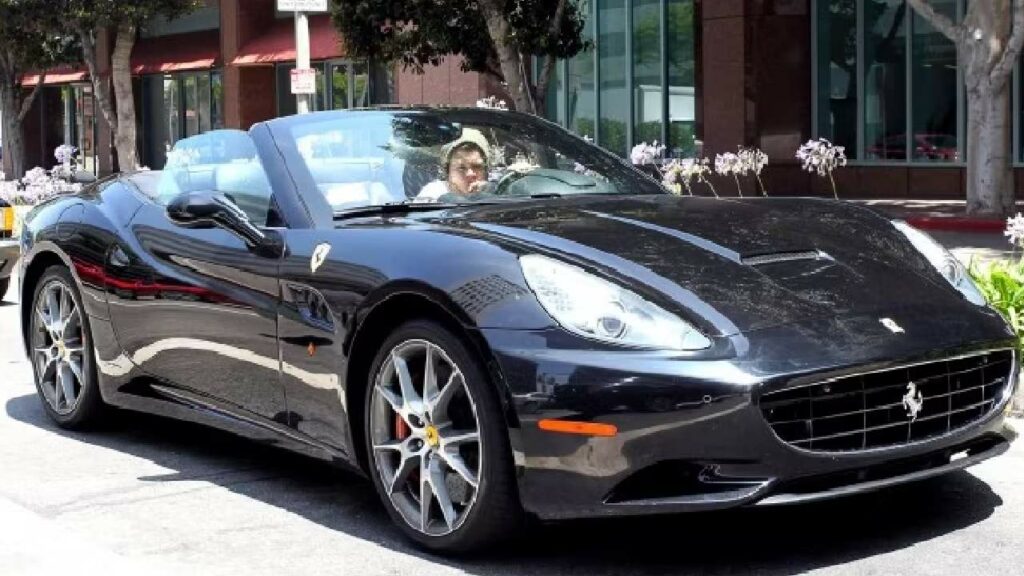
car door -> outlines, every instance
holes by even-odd
[[[280,299],[278,279],[280,259],[258,254],[237,235],[220,227],[189,228],[171,222],[165,205],[179,193],[195,190],[209,190],[225,194],[246,212],[250,221],[262,228],[275,223],[271,187],[255,153],[232,141],[232,158],[203,149],[180,164],[170,166],[161,173],[153,189],[143,191],[151,198],[135,215],[124,234],[125,243],[110,252],[105,264],[111,315],[119,342],[128,357],[146,373],[171,386],[208,399],[228,409],[240,409],[268,418],[283,419],[287,409],[279,379],[280,369],[277,344],[277,309]]]

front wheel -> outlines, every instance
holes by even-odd
[[[438,551],[465,552],[485,546],[508,536],[520,522],[522,512],[518,500],[507,433],[497,396],[473,355],[455,335],[436,323],[416,320],[399,328],[388,338],[374,362],[366,406],[366,435],[371,474],[375,485],[392,518],[407,535],[422,546]]]
[[[48,415],[60,426],[69,429],[79,429],[95,422],[104,406],[98,388],[89,322],[73,277],[66,268],[54,266],[45,270],[34,292],[30,320],[30,351],[37,391]]]

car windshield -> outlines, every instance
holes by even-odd
[[[336,213],[365,207],[412,203],[466,203],[499,202],[590,194],[665,194],[658,183],[602,149],[548,122],[519,114],[492,110],[467,109],[438,111],[361,111],[309,115],[289,124],[285,134],[315,186]]]

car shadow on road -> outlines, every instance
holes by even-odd
[[[384,512],[369,481],[325,463],[198,425],[129,412],[120,412],[99,430],[86,433],[64,431],[50,422],[34,394],[10,399],[5,407],[9,417],[78,441],[147,459],[174,472],[138,479],[144,482],[205,481],[301,516],[326,527],[402,552],[483,576],[534,574],[677,574],[681,572],[790,574],[843,563],[899,550],[964,528],[988,518],[1003,501],[987,484],[965,471],[870,494],[802,506],[748,509],[698,514],[563,522],[532,526],[518,541],[484,553],[456,559],[433,556],[409,546]]]

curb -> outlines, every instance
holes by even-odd
[[[958,231],[965,232],[995,233],[1004,231],[1006,227],[1006,220],[998,219],[968,218],[954,217],[908,217],[904,219],[907,223],[916,228],[926,230]]]

